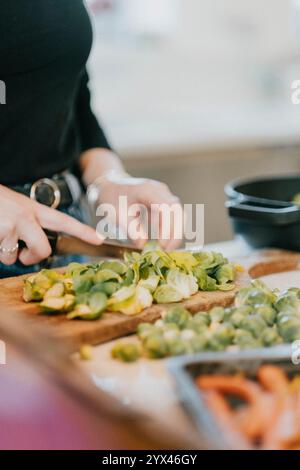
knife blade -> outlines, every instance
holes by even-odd
[[[59,255],[74,254],[78,254],[96,257],[123,258],[124,253],[133,252],[141,252],[141,249],[136,248],[132,245],[120,243],[113,243],[110,241],[106,241],[100,245],[93,245],[83,241],[75,237],[59,233],[57,236],[55,244],[56,245],[52,244],[54,254]]]

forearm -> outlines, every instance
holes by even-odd
[[[112,170],[122,173],[126,173],[122,162],[118,156],[113,152],[106,149],[96,148],[85,151],[81,154],[79,162],[80,170],[82,175],[82,179],[83,183],[87,186],[93,182],[97,178]]]

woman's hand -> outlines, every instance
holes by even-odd
[[[27,197],[0,185],[0,245],[3,250],[8,250],[0,253],[0,262],[10,265],[16,262],[17,258],[25,265],[29,265],[37,263],[49,257],[51,253],[51,248],[43,228],[55,231],[62,231],[79,238],[85,241],[96,245],[101,243],[101,238],[97,235],[95,230],[67,215],[34,201]],[[9,254],[9,250],[15,247],[19,240],[24,241],[27,247]]]
[[[183,225],[183,214],[182,207],[178,198],[172,194],[170,190],[166,184],[151,179],[137,178],[132,177],[123,172],[113,170],[100,178],[99,193],[99,203],[111,204],[116,209],[117,221],[120,227],[125,230],[129,228],[130,224],[139,216],[134,210],[135,214],[119,210],[120,196],[126,196],[126,205],[129,210],[133,205],[144,206],[147,211],[147,223],[141,224],[137,227],[133,224],[137,229],[136,233],[141,234],[141,238],[134,239],[130,237],[137,247],[142,247],[151,236],[150,231],[155,234],[164,249],[171,250],[179,247],[182,243]],[[140,210],[140,216],[143,220],[143,212]]]
[[[172,194],[166,184],[156,181],[148,179],[130,177],[125,171],[121,161],[115,153],[106,149],[95,148],[82,153],[80,159],[80,166],[84,183],[88,186],[100,177],[99,188],[99,198],[97,202],[111,204],[117,210],[117,221],[121,228],[126,230],[134,217],[124,213],[118,213],[120,196],[126,196],[128,208],[134,204],[140,204],[146,207],[148,212],[154,216],[152,220],[148,216],[148,220],[152,230],[157,233],[157,237],[162,247],[169,250],[175,249],[181,245],[184,225],[184,216],[181,204],[178,198]],[[152,205],[165,205],[177,215],[170,217],[170,229],[164,233],[164,223],[166,220],[168,211],[161,211],[155,215],[155,207]],[[144,232],[142,237],[132,241],[139,247],[143,246],[149,237],[149,233]],[[151,205],[154,210],[151,212]],[[139,230],[141,234],[143,230]]]

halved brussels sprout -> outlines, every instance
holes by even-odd
[[[168,354],[168,349],[167,342],[161,334],[155,334],[151,335],[150,335],[145,338],[143,342],[143,346],[145,351],[149,357],[154,358],[162,358],[167,356]]]
[[[169,255],[178,267],[186,271],[186,272],[190,272],[194,266],[195,266],[199,263],[198,262],[191,252],[183,251],[178,251],[174,252],[170,252]]]
[[[220,322],[223,321],[225,313],[225,311],[223,307],[217,306],[215,307],[213,307],[209,312],[209,316],[211,320],[212,321],[216,321]]]
[[[235,335],[235,331],[231,324],[227,323],[223,323],[223,324],[218,325],[212,332],[209,339],[209,348],[213,350],[223,350],[232,343],[232,341]]]
[[[255,307],[255,312],[262,317],[269,326],[271,326],[275,323],[276,319],[277,312],[276,311],[272,306],[268,305],[260,305]]]
[[[80,294],[84,293],[89,292],[93,285],[94,284],[93,279],[93,274],[92,274],[88,271],[83,274],[76,275],[73,280],[73,288],[76,294]]]
[[[121,276],[114,271],[110,269],[101,269],[101,270],[95,273],[94,276],[93,281],[95,284],[98,283],[102,282],[115,280],[120,283],[122,282],[122,280]]]
[[[268,327],[263,331],[260,339],[263,343],[266,346],[270,346],[281,343],[283,341],[282,340],[279,335],[276,327]]]
[[[65,292],[65,288],[63,283],[61,282],[56,282],[54,285],[47,290],[44,296],[44,300],[45,299],[52,297],[61,297],[63,296]]]
[[[221,266],[216,270],[215,277],[219,284],[223,286],[227,284],[229,282],[233,282],[235,278],[235,267],[233,264],[229,263]]]
[[[296,317],[285,315],[283,315],[279,320],[277,324],[279,333],[281,337],[282,337],[284,341],[289,343],[300,339],[300,319]]]
[[[111,352],[113,358],[120,360],[124,362],[133,362],[137,360],[140,356],[140,351],[138,346],[134,343],[125,342],[119,341],[114,346]]]
[[[53,285],[54,281],[47,275],[43,272],[39,272],[39,273],[32,275],[25,279],[24,284],[23,295],[23,299],[27,302],[34,301],[38,301],[42,300],[47,290]]]
[[[177,306],[179,307],[174,307],[168,310],[164,317],[164,322],[168,324],[168,323],[175,324],[180,328],[178,329],[184,329],[188,322],[191,317],[191,315],[185,308],[181,307]]]
[[[135,315],[139,313],[147,307],[151,306],[152,302],[152,296],[149,291],[145,288],[140,286],[133,286],[129,287],[123,287],[118,291],[108,300],[108,310],[123,313],[127,315]]]
[[[109,270],[113,271],[119,275],[121,276],[125,274],[127,271],[127,267],[125,263],[121,261],[115,260],[111,260],[109,261],[103,261],[100,266],[100,269],[103,270]]]
[[[139,286],[144,287],[150,291],[152,293],[155,291],[159,283],[160,277],[157,275],[153,273],[154,274],[150,274],[146,279],[140,279],[138,283]]]
[[[167,354],[171,356],[176,356],[185,354],[191,352],[191,348],[190,348],[188,343],[181,338],[175,337],[176,338],[166,339],[167,351],[166,355]]]
[[[167,275],[166,281],[168,286],[175,288],[179,292],[181,293],[183,299],[186,299],[190,297],[198,291],[198,287],[197,280],[193,275],[184,273],[177,269],[170,269]]]
[[[74,296],[70,294],[66,294],[66,295],[58,297],[50,296],[44,299],[40,304],[41,309],[46,312],[51,313],[59,313],[66,312],[72,309],[75,303],[75,298]]]
[[[170,286],[167,284],[162,284],[156,289],[153,296],[154,300],[158,303],[168,303],[179,302],[184,299],[183,298],[182,293],[178,291],[175,287]]]
[[[260,315],[256,314],[252,314],[245,318],[244,319],[240,326],[240,328],[241,328],[250,332],[254,337],[255,338],[259,338],[262,333],[267,326],[267,324],[263,318]]]

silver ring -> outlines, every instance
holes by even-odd
[[[11,254],[15,253],[18,249],[19,247],[19,243],[16,243],[16,245],[10,248],[1,247],[3,246],[1,244],[0,247],[0,252],[4,254]]]

